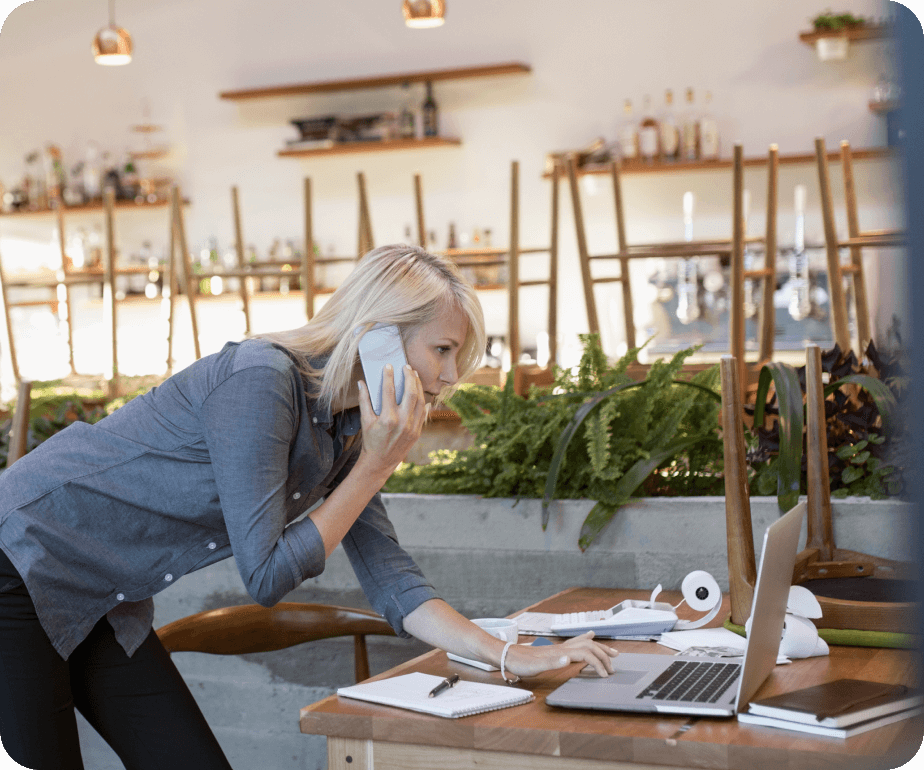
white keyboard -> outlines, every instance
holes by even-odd
[[[629,601],[621,603],[607,610],[558,614],[550,624],[550,630],[558,636],[569,637],[592,631],[599,637],[628,636],[641,636],[663,633],[672,630],[677,621],[677,617],[670,605],[658,603],[653,607],[639,605],[644,603]]]

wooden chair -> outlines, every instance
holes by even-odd
[[[775,315],[773,300],[775,285],[777,240],[776,235],[778,160],[778,147],[771,144],[768,155],[768,189],[765,236],[761,238],[746,238],[744,230],[743,154],[741,144],[734,147],[732,201],[732,237],[728,239],[632,244],[627,241],[619,162],[611,163],[618,252],[611,254],[589,254],[576,169],[573,158],[568,158],[567,171],[572,201],[588,324],[591,333],[601,331],[593,287],[599,284],[617,282],[621,285],[624,331],[628,348],[637,346],[630,276],[630,261],[636,259],[679,259],[700,256],[715,256],[730,259],[732,273],[731,277],[730,346],[742,369],[741,383],[745,383],[745,323],[743,286],[745,279],[760,280],[764,286],[763,299],[759,312],[759,361],[764,362],[772,358]],[[765,266],[762,270],[744,271],[744,246],[746,242],[765,244]],[[592,261],[619,260],[621,274],[611,277],[594,277],[591,268]],[[684,370],[691,372],[700,371],[710,365],[690,364]],[[640,365],[632,368],[633,376],[643,376],[648,368]]]
[[[845,240],[838,237],[831,188],[827,153],[824,138],[818,137],[815,142],[826,250],[831,302],[831,321],[835,341],[843,351],[854,350],[858,356],[862,355],[871,339],[870,316],[862,259],[862,249],[869,247],[894,248],[903,246],[905,242],[904,232],[896,230],[860,231],[857,202],[853,171],[852,155],[849,142],[841,141],[840,154],[844,180],[845,206],[848,236]],[[857,348],[852,348],[849,327],[849,312],[843,279],[848,276],[852,279],[857,337]],[[842,264],[840,258],[840,248],[850,248],[850,264]]]
[[[10,467],[14,462],[27,453],[28,449],[28,432],[30,421],[31,393],[32,382],[28,380],[19,380],[18,392],[15,410],[12,415],[12,421],[9,436],[9,446],[6,467]]]
[[[792,584],[803,585],[815,594],[824,614],[815,622],[820,628],[859,631],[914,633],[918,629],[916,604],[888,598],[910,591],[906,582],[913,574],[913,565],[838,548],[834,544],[828,473],[828,460],[820,348],[808,346],[806,371],[807,407],[808,509],[806,547],[797,556]],[[722,409],[727,537],[731,615],[732,623],[743,626],[750,614],[756,580],[756,566],[747,481],[746,450],[743,433],[743,410],[737,382],[738,368],[732,356],[726,354],[721,360]]]
[[[278,650],[317,640],[345,636],[354,636],[355,680],[361,681],[370,677],[366,639],[368,635],[395,636],[393,629],[382,617],[371,611],[319,604],[282,602],[269,608],[258,605],[233,606],[199,613],[177,620],[157,629],[156,633],[168,652],[200,652],[219,655],[237,655]]]
[[[508,322],[507,337],[511,361],[516,366],[515,386],[518,393],[525,396],[531,384],[543,385],[552,383],[551,366],[520,366],[520,292],[522,288],[548,285],[547,326],[549,341],[549,360],[554,363],[557,358],[557,298],[559,202],[557,184],[554,176],[552,186],[549,246],[525,247],[520,246],[519,217],[519,162],[511,161],[510,212],[510,242],[507,248],[448,249],[443,253],[453,259],[461,268],[507,267]],[[549,273],[547,278],[533,279],[520,279],[520,259],[522,255],[549,253]],[[421,181],[419,173],[415,178],[415,192],[418,236],[421,244],[426,244],[426,232]],[[478,378],[502,386],[503,373],[498,370],[477,373]]]

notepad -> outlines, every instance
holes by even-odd
[[[457,718],[523,704],[535,699],[530,691],[504,686],[461,680],[434,698],[429,698],[429,692],[444,680],[438,676],[416,672],[387,679],[338,688],[337,695],[449,718]]]

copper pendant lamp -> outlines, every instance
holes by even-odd
[[[94,39],[92,49],[95,61],[99,64],[109,66],[117,66],[127,64],[132,60],[132,42],[131,37],[127,30],[116,25],[114,19],[114,0],[109,1],[109,25],[99,30]]]
[[[406,26],[413,28],[427,28],[441,26],[445,20],[445,0],[403,0],[403,10]]]

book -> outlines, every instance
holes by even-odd
[[[924,705],[859,722],[845,727],[827,727],[816,724],[805,723],[748,713],[742,713],[738,715],[738,721],[742,723],[764,726],[837,738],[847,738],[877,728],[916,716],[924,712]]]
[[[888,684],[852,679],[839,679],[830,682],[754,701],[749,704],[750,714],[824,727],[841,728],[922,705],[924,700],[920,691],[913,691],[904,685]]]
[[[534,697],[530,691],[511,687],[461,680],[435,697],[429,697],[429,693],[444,680],[438,676],[416,672],[386,679],[338,688],[337,695],[449,718],[456,718],[514,706],[532,701]]]

